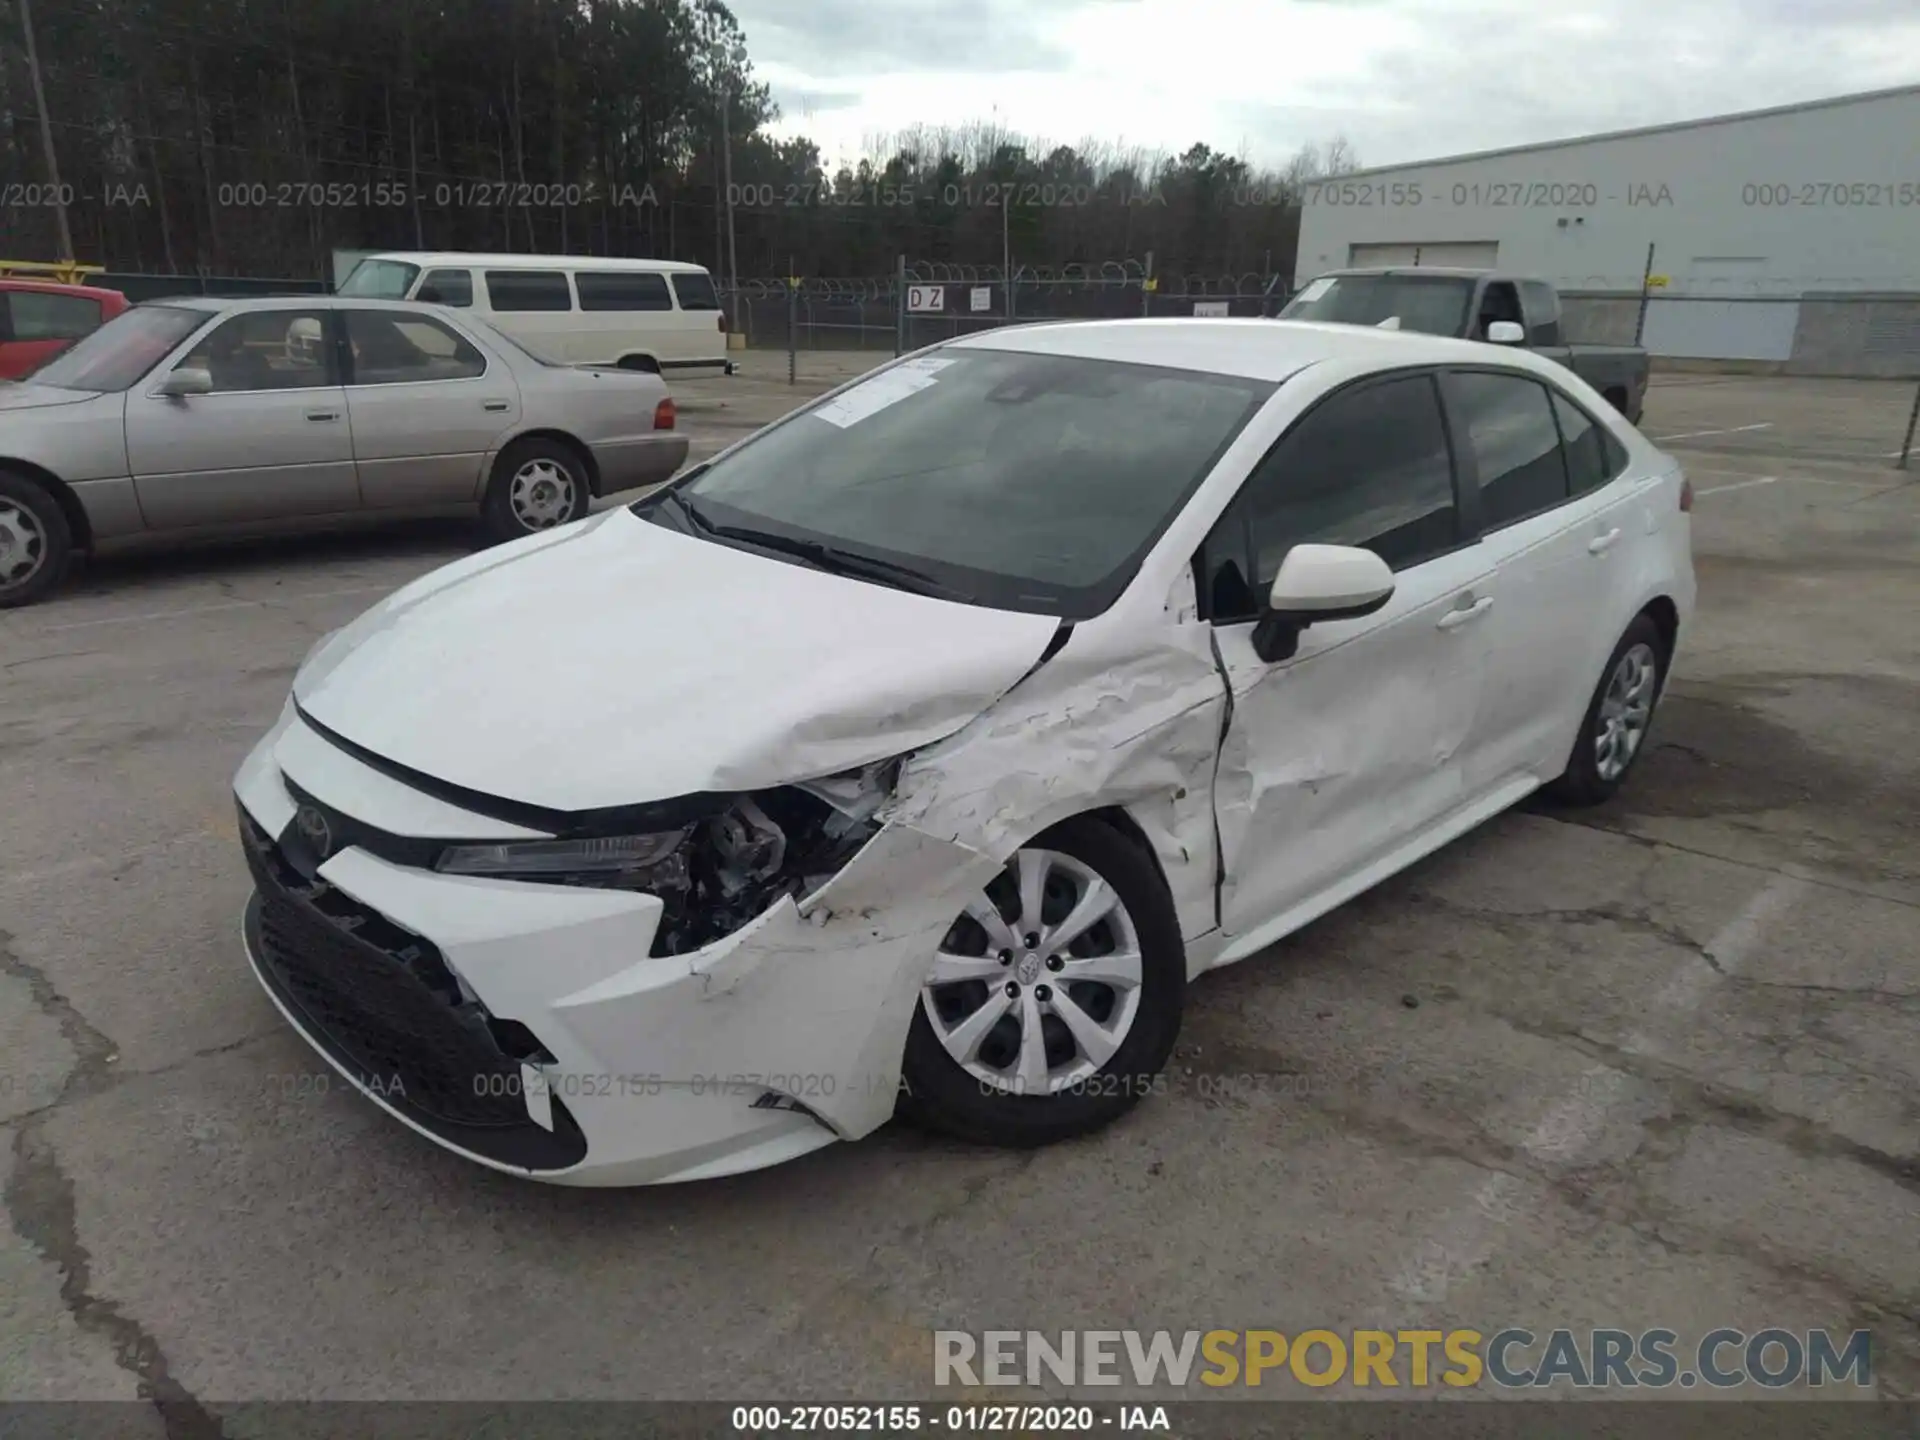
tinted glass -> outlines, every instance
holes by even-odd
[[[369,259],[360,261],[339,288],[338,294],[360,298],[389,299],[403,299],[419,271],[419,266],[402,262]]]
[[[1456,337],[1464,332],[1468,305],[1473,291],[1472,281],[1456,278],[1407,275],[1364,275],[1358,276],[1323,277],[1310,283],[1283,309],[1279,318],[1376,326],[1389,319],[1397,317],[1401,329]]]
[[[1268,591],[1288,550],[1302,542],[1349,545],[1373,550],[1398,571],[1451,548],[1458,537],[1452,467],[1437,392],[1430,376],[1412,376],[1340,392],[1311,411],[1256,468],[1240,495],[1251,545],[1255,596]]]
[[[487,271],[485,278],[492,309],[498,312],[564,311],[572,309],[572,297],[565,274],[557,271]]]
[[[1266,382],[1112,362],[967,348],[897,364],[750,440],[680,491],[715,522],[764,528],[913,566],[979,603],[1077,619],[1100,613],[1123,588],[1143,554],[1273,387]]]
[[[672,309],[672,301],[665,276],[659,274],[608,272],[576,272],[574,279],[582,311],[655,311]]]
[[[1579,495],[1605,484],[1625,467],[1626,456],[1623,446],[1582,409],[1556,391],[1551,399],[1558,420],[1569,474],[1570,494]]]
[[[460,308],[471,307],[473,295],[471,272],[461,269],[441,269],[428,272],[415,299]]]
[[[125,391],[211,317],[209,311],[181,306],[145,305],[127,311],[81,339],[39,369],[30,377],[36,383],[95,392]]]
[[[331,361],[331,347],[326,343],[323,311],[246,311],[231,317],[205,335],[173,369],[200,368],[210,372],[214,393],[322,387],[338,383]]]
[[[365,385],[472,378],[483,374],[487,364],[479,350],[444,325],[427,316],[413,313],[350,310],[343,312],[347,334],[352,349],[354,383]]]
[[[34,291],[14,291],[0,295],[0,303],[6,306],[10,315],[11,338],[18,341],[37,341],[73,339],[86,335],[99,326],[101,317],[100,302],[86,297]]]
[[[1465,371],[1453,376],[1454,396],[1459,409],[1459,428],[1478,459],[1483,529],[1492,530],[1565,501],[1568,495],[1568,479],[1546,386],[1523,376]]]
[[[1560,311],[1557,295],[1553,287],[1542,282],[1522,282],[1521,286],[1527,319],[1529,345],[1537,346],[1551,346],[1560,344]]]
[[[689,311],[713,311],[721,308],[716,289],[709,275],[702,273],[685,273],[672,276],[672,285],[681,309]]]

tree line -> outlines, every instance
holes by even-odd
[[[740,275],[852,276],[891,273],[896,259],[1045,270],[1153,255],[1157,271],[1202,274],[1290,271],[1304,185],[1356,164],[1344,141],[1302,148],[1283,168],[1264,169],[1200,143],[1176,155],[1101,144],[1049,145],[994,124],[919,128],[872,140],[858,163],[827,168],[815,143],[771,132],[779,111],[750,63],[746,34],[721,0],[0,0],[0,259],[55,259],[58,203],[64,202],[76,258],[114,270],[296,278],[328,276],[334,249],[536,250],[689,259],[729,272],[725,201],[731,198]],[[48,171],[26,40],[27,2],[59,182]]]

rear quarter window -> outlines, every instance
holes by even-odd
[[[673,275],[672,283],[680,308],[687,311],[715,311],[721,308],[716,289],[710,276],[704,273],[686,273]]]

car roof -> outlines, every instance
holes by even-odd
[[[1039,324],[980,331],[956,341],[946,348],[986,349],[1114,361],[1199,371],[1278,383],[1310,365],[1337,360],[1368,362],[1382,367],[1521,361],[1526,358],[1482,344],[1408,331],[1390,331],[1354,325],[1253,318],[1193,318],[1181,317]]]
[[[361,259],[388,261],[419,265],[423,268],[489,266],[499,268],[544,269],[548,268],[629,270],[666,273],[709,273],[706,267],[694,263],[633,257],[609,257],[585,255],[548,255],[513,253],[383,251],[367,253]]]
[[[1319,272],[1313,279],[1389,275],[1397,277],[1427,277],[1476,280],[1483,278],[1516,281],[1537,281],[1541,278],[1530,274],[1491,270],[1486,268],[1431,266],[1362,266]]]
[[[0,277],[0,290],[63,294],[94,299],[125,299],[121,292],[105,287],[17,277]]]
[[[192,294],[158,297],[142,302],[143,306],[197,309],[213,313],[312,308],[444,311],[446,307],[422,301],[341,296],[316,292],[285,292],[271,295],[236,297],[223,297]]]

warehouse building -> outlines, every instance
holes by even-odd
[[[1920,375],[1920,85],[1721,117],[1358,172],[1309,191],[1302,220],[1294,283],[1334,268],[1381,264],[1492,267],[1544,277],[1562,289],[1569,332],[1575,341],[1641,344],[1674,361],[1740,361],[1797,374]]]

